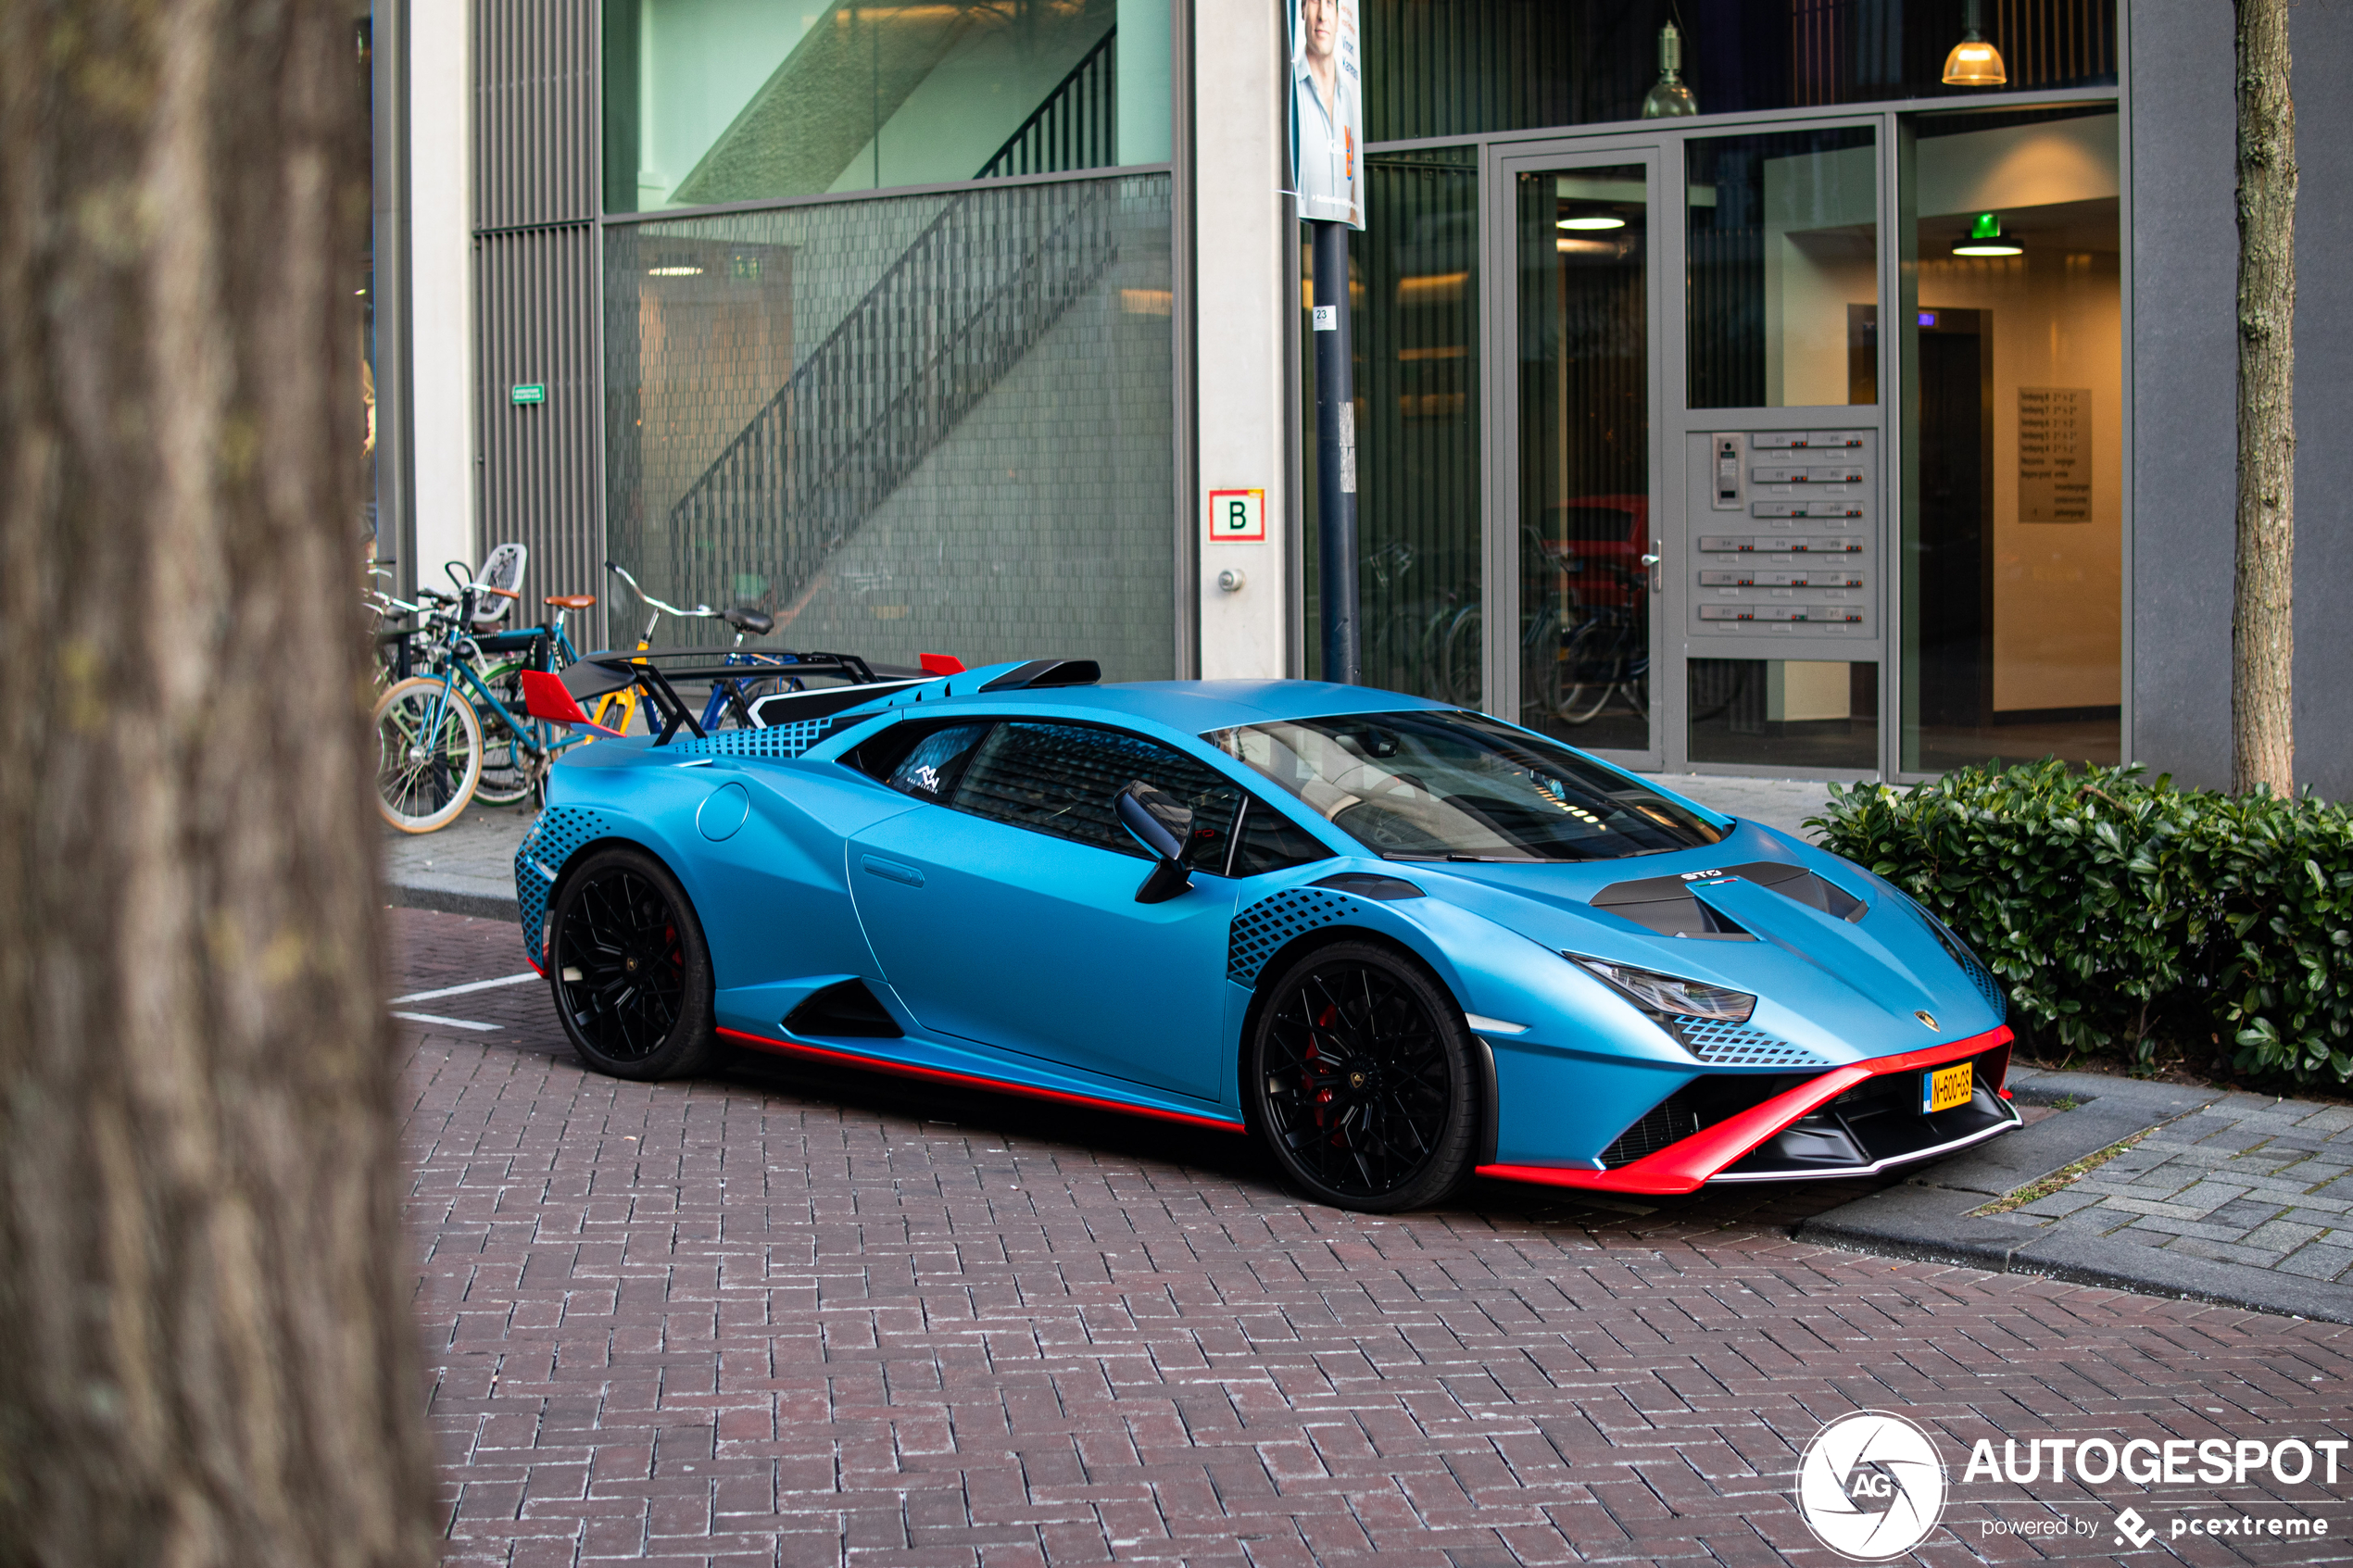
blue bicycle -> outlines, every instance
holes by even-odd
[[[547,601],[558,615],[547,625],[477,635],[476,610],[487,596],[519,599],[516,590],[492,583],[466,583],[452,596],[432,596],[422,638],[433,650],[432,671],[397,681],[382,694],[373,711],[379,748],[377,792],[380,813],[396,830],[415,834],[432,832],[455,820],[472,800],[506,805],[543,793],[547,768],[561,750],[595,738],[529,715],[522,699],[520,674],[524,669],[551,670],[578,659],[561,624],[565,611],[595,603],[590,596],[555,596]]]

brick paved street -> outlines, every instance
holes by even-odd
[[[1567,1562],[1827,1562],[1789,1500],[1795,1458],[1824,1420],[1863,1405],[1903,1411],[1943,1442],[1955,1498],[1921,1561],[2343,1562],[2353,1552],[2353,1462],[2332,1483],[2141,1486],[1964,1481],[1961,1463],[1978,1437],[2325,1438],[2352,1433],[2353,1328],[1797,1245],[1788,1225],[1856,1190],[1779,1189],[1602,1207],[1485,1184],[1444,1211],[1384,1221],[1296,1203],[1241,1140],[743,1056],[699,1082],[643,1087],[586,1074],[564,1045],[538,985],[514,985],[398,1004],[444,1022],[401,1024],[420,1291],[453,1563],[1259,1564],[1481,1568]],[[397,995],[508,976],[524,969],[510,923],[398,909]],[[2171,1538],[2164,1524],[2221,1503],[2250,1516],[2319,1515],[2328,1540]],[[2128,1502],[2161,1529],[2146,1551],[2124,1553],[2110,1525]],[[2088,1533],[2050,1539],[1985,1531],[2057,1514]]]
[[[2163,1127],[2076,1183],[2017,1211],[2064,1229],[2092,1231],[2223,1261],[2353,1284],[2353,1107],[2276,1101],[2271,1096],[2234,1093]]]

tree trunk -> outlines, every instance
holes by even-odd
[[[359,386],[355,293],[368,207],[352,6],[310,0],[0,0],[0,663],[8,685],[0,708],[0,1564],[403,1568],[434,1561],[433,1500],[410,1298],[416,1274],[398,1218],[394,1065],[381,1005],[371,772],[358,616]]]
[[[2281,796],[2294,793],[2293,663],[2294,433],[2293,408],[2295,270],[2294,226],[2297,177],[2287,0],[2236,0],[2238,214],[2239,224],[2237,470],[2233,691],[2233,788],[2244,791],[2263,784]]]

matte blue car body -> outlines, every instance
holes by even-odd
[[[1566,952],[1655,970],[1755,994],[1753,1027],[1836,1067],[1972,1039],[2002,1026],[2001,1010],[1902,895],[1858,868],[1769,828],[1680,802],[1730,836],[1709,847],[1569,865],[1383,861],[1200,737],[1205,732],[1272,720],[1446,708],[1400,695],[1302,682],[1152,683],[985,693],[977,689],[1013,667],[996,666],[901,691],[832,721],[832,733],[795,756],[774,756],[776,731],[724,732],[704,741],[604,741],[566,754],[552,773],[548,811],[516,859],[531,958],[544,961],[536,912],[563,870],[547,850],[560,837],[566,864],[602,842],[637,843],[670,867],[694,904],[711,950],[719,1026],[746,1040],[1239,1127],[1239,1054],[1259,970],[1227,975],[1236,918],[1273,896],[1353,871],[1406,879],[1426,897],[1386,902],[1354,897],[1314,937],[1353,927],[1412,951],[1474,1019],[1519,1025],[1519,1032],[1478,1025],[1495,1063],[1493,1165],[1600,1171],[1599,1155],[1644,1112],[1699,1074],[1790,1071],[1706,1064]],[[1332,859],[1247,879],[1195,874],[1193,889],[1163,905],[1132,901],[1148,863],[901,796],[838,759],[911,710],[1106,724],[1159,740],[1228,776],[1331,849]],[[1762,939],[1706,942],[1658,935],[1588,902],[1612,883],[1706,872],[1761,860],[1800,865],[1869,906],[1859,922],[1841,921],[1752,882],[1711,881],[1697,894]],[[897,1039],[793,1038],[782,1021],[813,992],[852,976],[864,981],[906,1033]],[[698,820],[713,793],[732,784],[749,798],[714,812],[715,841]]]

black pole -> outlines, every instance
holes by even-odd
[[[1348,225],[1335,221],[1315,221],[1313,226],[1313,320],[1315,348],[1319,574],[1324,680],[1351,684],[1362,683],[1361,643],[1357,599],[1356,458],[1353,378],[1353,338],[1349,311]]]

